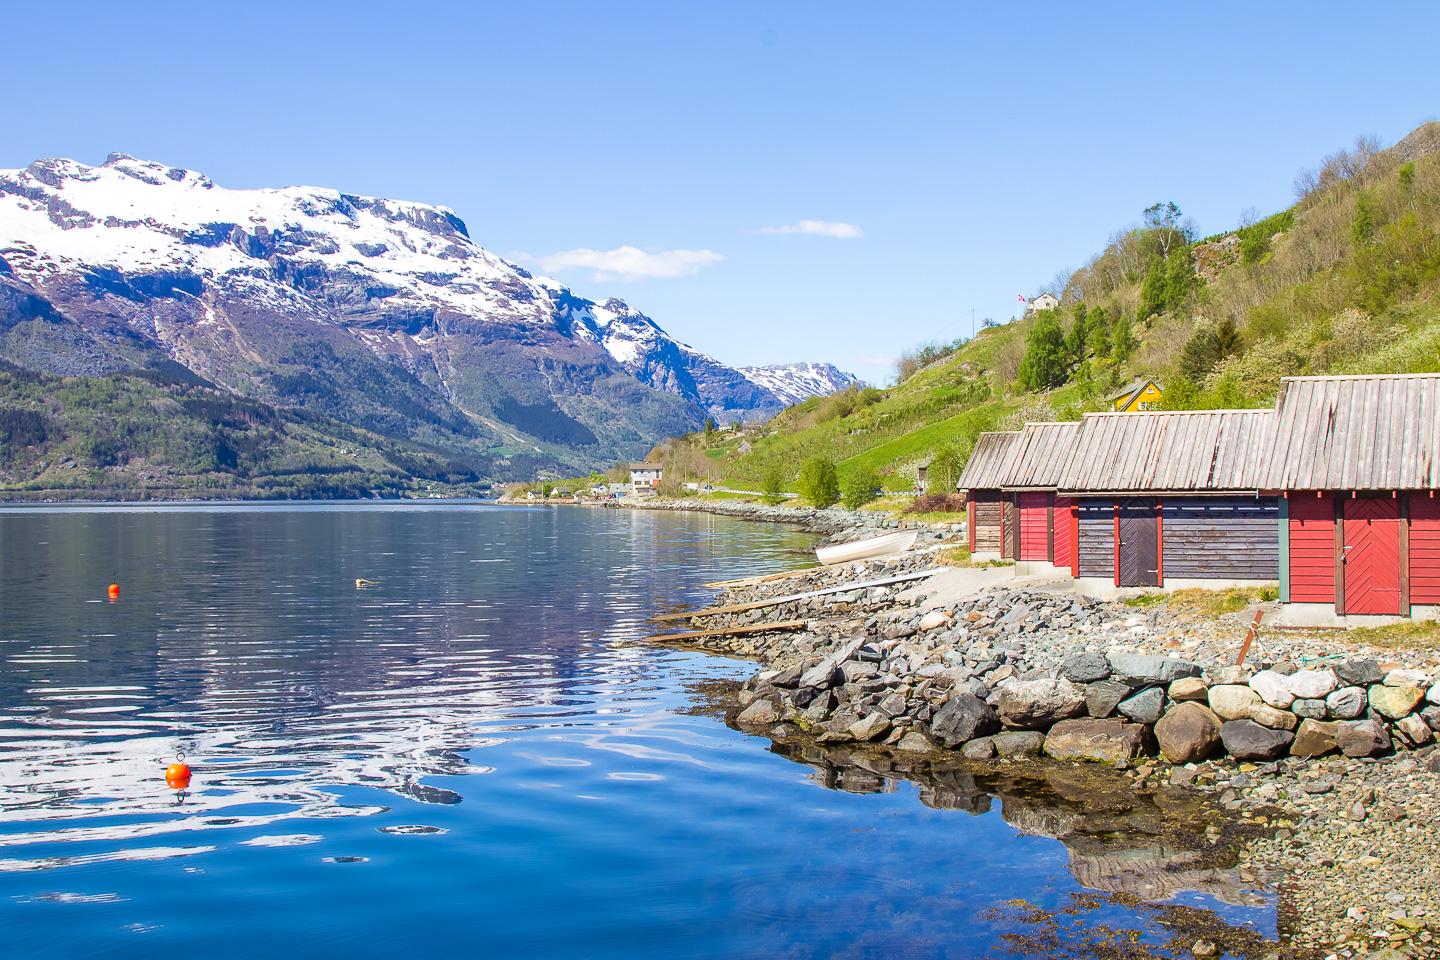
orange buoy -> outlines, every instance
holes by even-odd
[[[109,584],[107,592],[108,596],[111,601],[118,600],[120,592],[120,588],[118,584],[113,582]]]
[[[166,784],[173,789],[184,789],[188,787],[193,773],[188,766],[180,761],[167,766],[165,773]]]

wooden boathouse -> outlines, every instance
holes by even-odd
[[[1024,563],[1047,563],[1066,570],[1072,569],[1076,555],[1075,499],[1070,497],[1057,497],[1056,492],[1062,471],[1069,460],[1080,425],[1076,422],[1042,423],[1027,423],[1010,444],[1001,479],[1002,516],[1011,522],[1002,526],[1003,554]]]
[[[1440,612],[1440,417],[1440,374],[1285,378],[1277,402],[1274,442],[1264,464],[1262,486],[1278,495],[1284,521],[1281,527],[1280,599],[1321,616],[1388,615],[1435,617]]]
[[[1271,438],[1272,410],[1201,411],[1085,414],[1057,486],[1061,495],[1077,498],[1078,548],[1073,575],[1120,587],[1205,586],[1276,581],[1279,569],[1278,498],[1260,496],[1259,468]]]
[[[988,558],[1011,556],[1011,538],[1005,536],[1006,525],[1001,484],[1007,474],[1011,447],[1020,436],[1019,432],[988,432],[978,437],[971,455],[957,483],[957,488],[966,494],[968,545],[973,556]]]

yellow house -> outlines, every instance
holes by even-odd
[[[1136,412],[1154,409],[1162,398],[1163,390],[1156,381],[1140,378],[1109,398],[1114,412]]]

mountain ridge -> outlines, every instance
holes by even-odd
[[[0,358],[45,374],[92,376],[180,367],[216,387],[259,402],[305,410],[376,433],[425,444],[461,458],[481,474],[505,480],[520,453],[530,469],[592,468],[642,453],[660,436],[716,421],[765,420],[803,394],[844,387],[855,379],[825,364],[792,383],[779,366],[743,372],[676,340],[655,322],[622,300],[591,301],[556,281],[535,275],[475,244],[464,221],[449,207],[350,194],[324,187],[228,190],[199,173],[117,153],[95,167],[62,157],[0,174]]]

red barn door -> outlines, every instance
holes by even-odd
[[[1050,556],[1049,535],[1049,516],[1048,512],[1052,495],[1047,493],[1020,493],[1019,498],[1020,549],[1019,560],[1048,560]]]
[[[1343,525],[1344,605],[1346,614],[1401,614],[1400,559],[1400,508],[1397,500],[1377,498],[1345,499],[1343,507]]]
[[[1054,545],[1053,564],[1057,567],[1070,569],[1073,576],[1078,576],[1076,565],[1077,535],[1076,508],[1077,501],[1073,498],[1055,497],[1054,502],[1054,516],[1053,525]]]

